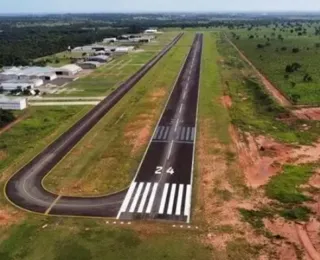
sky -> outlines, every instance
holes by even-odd
[[[0,13],[72,13],[83,12],[87,13],[94,12],[165,12],[170,11],[174,12],[183,11],[192,12],[203,11],[207,12],[244,11],[320,11],[320,0],[222,0],[136,0],[0,0]]]

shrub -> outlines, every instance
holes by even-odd
[[[297,53],[301,50],[298,48],[293,48],[292,51],[293,53]]]

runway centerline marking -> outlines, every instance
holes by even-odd
[[[180,105],[179,114],[181,114],[183,108],[183,104]]]
[[[179,123],[179,119],[177,119],[175,126],[174,132],[178,131],[177,130],[178,125]]]
[[[173,139],[170,144],[169,153],[168,151],[167,159],[169,159],[171,155],[173,144]]]

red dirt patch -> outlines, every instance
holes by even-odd
[[[320,108],[301,108],[303,109],[292,110],[292,113],[300,119],[309,120],[320,120]]]
[[[224,106],[224,107],[229,108],[231,108],[232,104],[232,100],[230,96],[228,95],[224,95],[226,96],[222,96],[220,100],[221,102]]]
[[[255,138],[251,134],[247,133],[240,134],[234,127],[230,127],[229,131],[238,151],[238,155],[239,163],[246,177],[247,185],[251,187],[256,188],[267,183],[270,177],[278,173],[281,169],[281,165],[288,161],[290,156],[290,148],[284,145],[280,144],[276,142],[271,139],[261,136]]]
[[[23,215],[24,214],[20,211],[16,210],[12,210],[4,208],[2,209],[0,209],[0,226],[6,226],[11,225],[18,222],[18,221],[22,219]]]
[[[283,165],[287,163],[296,164],[310,163],[319,161],[320,147],[320,141],[311,146],[295,146],[280,144],[271,138],[263,136],[254,136],[248,133],[243,133],[237,130],[232,126],[229,130],[231,136],[236,146],[238,154],[238,158],[241,169],[242,168],[245,175],[248,186],[255,188],[259,187],[267,183],[270,178],[280,172]]]

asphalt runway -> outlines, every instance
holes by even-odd
[[[104,99],[79,121],[46,148],[38,155],[15,174],[11,178],[5,186],[5,193],[8,199],[16,206],[29,211],[45,214],[80,216],[115,217],[117,214],[124,198],[126,194],[126,190],[120,192],[115,194],[99,197],[95,197],[89,198],[61,196],[51,193],[44,189],[41,182],[44,177],[85,135],[142,77],[177,43],[183,34],[180,34],[157,55],[107,97]]]
[[[190,222],[192,190],[193,168],[196,131],[197,111],[199,87],[199,80],[203,38],[202,34],[196,34],[192,47],[171,94],[151,140],[148,148],[138,170],[136,175],[129,188],[116,218],[125,220],[134,219],[154,219]]]

